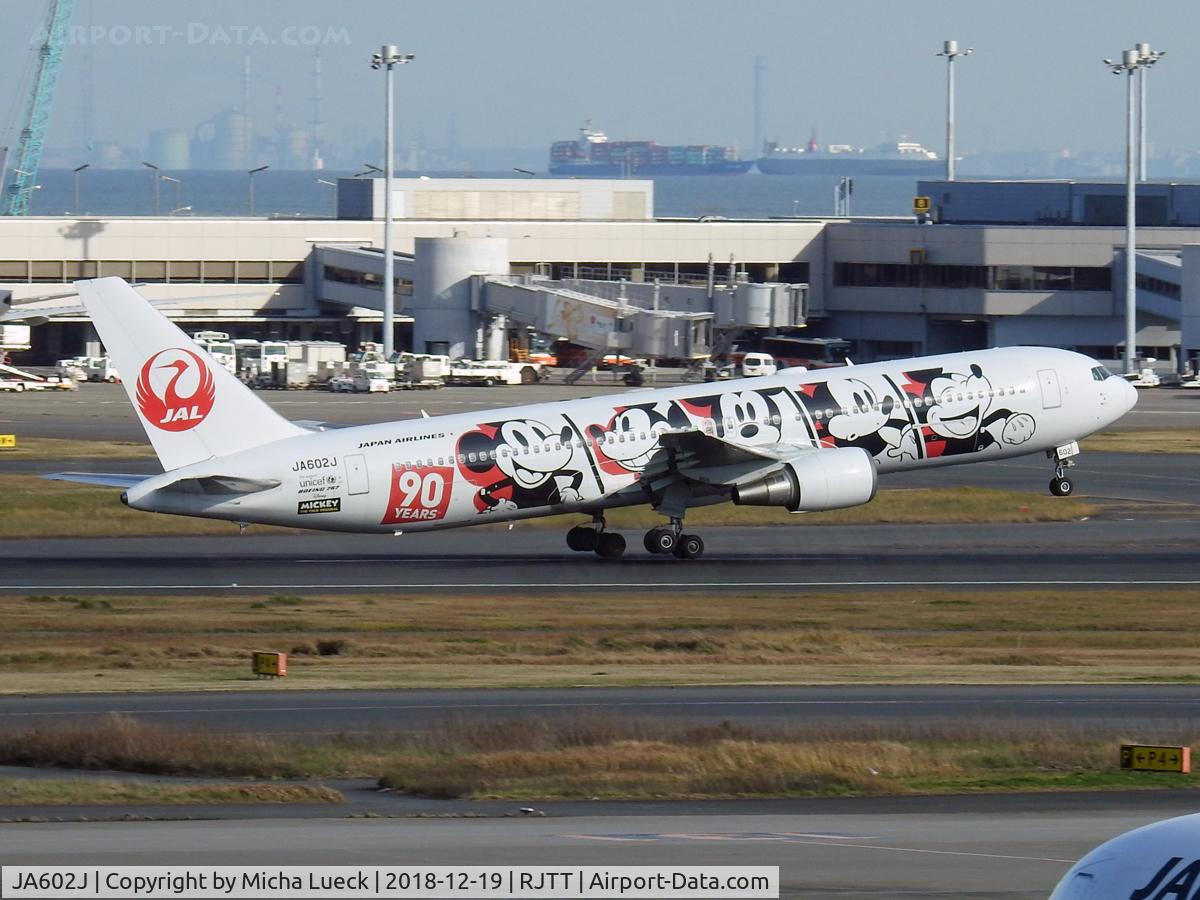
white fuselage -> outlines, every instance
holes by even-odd
[[[665,454],[658,437],[665,431],[700,431],[732,444],[819,448],[860,447],[872,457],[880,473],[1004,458],[1052,450],[1107,426],[1133,406],[1136,392],[1123,379],[1108,376],[1088,357],[1057,349],[1005,348],[812,371],[784,370],[775,376],[649,390],[333,430],[294,437],[165,473],[128,490],[127,503],[136,508],[251,522],[355,532],[390,532],[431,530],[569,512],[599,512],[605,508],[658,501],[642,472]],[[198,493],[162,489],[181,478],[211,475],[280,482],[276,487],[245,494]],[[729,499],[719,491],[697,499],[693,505]]]

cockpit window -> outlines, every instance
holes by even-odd
[[[1091,371],[1094,380],[1102,382],[1111,377],[1114,377],[1114,374],[1104,366],[1095,366]]]

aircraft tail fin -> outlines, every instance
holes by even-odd
[[[107,277],[76,282],[79,295],[108,353],[122,377],[125,389],[164,468],[168,470],[308,433],[284,419],[219,364],[120,277]]]

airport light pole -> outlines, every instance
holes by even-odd
[[[1124,372],[1131,373],[1135,372],[1136,341],[1136,216],[1135,141],[1135,101],[1134,74],[1142,65],[1138,50],[1124,50],[1120,62],[1105,58],[1104,63],[1114,75],[1126,74],[1126,212],[1125,235],[1125,301],[1126,335],[1124,357]]]
[[[37,190],[42,190],[42,184],[33,184],[22,189],[22,193],[28,194],[28,197],[24,199],[26,204],[30,203],[32,199],[32,193]],[[34,173],[22,170],[18,168],[14,168],[14,173],[27,177],[34,177]]]
[[[85,163],[73,169],[74,191],[74,215],[80,215],[80,174],[85,170],[90,168],[90,164]]]
[[[333,189],[332,200],[332,210],[331,217],[337,219],[337,183],[321,178],[316,178],[315,180],[318,184],[330,187]]]
[[[270,165],[265,165],[248,170],[249,182],[249,214],[252,218],[255,214],[255,175],[270,168]]]
[[[385,68],[385,129],[384,152],[385,157],[384,240],[383,311],[383,353],[385,360],[390,362],[394,347],[394,267],[392,241],[392,199],[394,170],[393,159],[394,75],[393,70],[396,65],[405,64],[413,60],[413,54],[402,54],[395,45],[383,45],[380,52],[372,55],[371,67],[376,70]]]
[[[161,205],[159,173],[159,166],[149,162],[144,161],[143,165],[152,170],[152,175],[154,191],[155,207],[154,216],[160,215]]]
[[[956,40],[945,40],[942,51],[936,55],[947,57],[947,107],[946,130],[946,181],[955,181],[955,96],[954,61],[959,56],[966,57],[973,53],[973,48],[968,48],[960,51]]]
[[[159,180],[175,184],[175,207],[181,207],[181,180],[167,175],[160,175]]]
[[[1147,181],[1147,90],[1147,84],[1149,68],[1165,55],[1166,51],[1153,51],[1148,43],[1143,42],[1136,45],[1140,64],[1138,71],[1139,92],[1138,113],[1139,146],[1138,151],[1138,181],[1143,182]]]

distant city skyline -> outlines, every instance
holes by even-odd
[[[934,55],[948,37],[977,52],[958,64],[958,152],[1121,152],[1124,86],[1100,62],[1141,40],[1169,53],[1150,75],[1150,141],[1157,150],[1200,150],[1200,128],[1182,111],[1188,88],[1200,75],[1200,53],[1178,39],[1200,30],[1200,6],[1169,1],[1137,9],[1108,0],[971,4],[941,0],[911,4],[858,0],[837,4],[787,0],[578,3],[519,0],[493,3],[363,0],[352,8],[322,0],[295,0],[285,5],[211,0],[201,6],[181,0],[79,0],[46,145],[66,158],[90,159],[86,139],[145,153],[154,131],[196,133],[197,124],[242,107],[247,57],[251,123],[259,144],[279,130],[312,134],[314,51],[319,48],[323,73],[320,150],[330,164],[352,165],[373,160],[350,160],[379,142],[383,78],[368,67],[369,56],[386,40],[417,56],[397,75],[399,153],[436,151],[443,161],[469,148],[537,148],[574,136],[586,118],[615,139],[735,145],[752,158],[754,57],[767,61],[762,136],[790,145],[803,144],[815,127],[821,142],[866,145],[905,138],[944,151],[945,62]],[[25,103],[23,79],[46,7],[42,0],[9,6],[0,68],[5,128],[13,128]],[[294,143],[290,159],[308,152]]]

